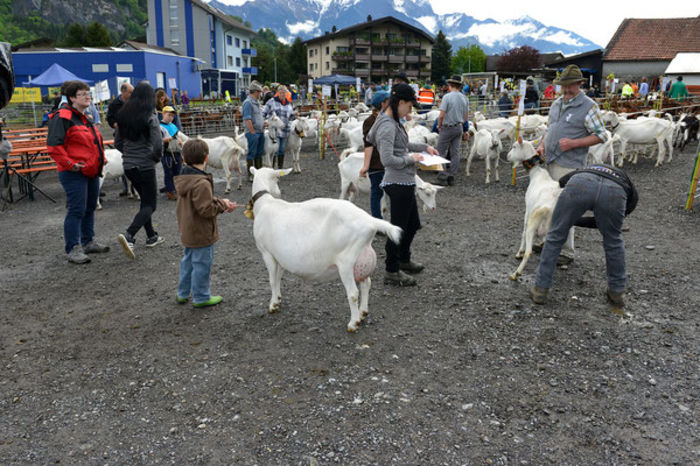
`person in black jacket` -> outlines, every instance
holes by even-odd
[[[621,307],[625,304],[625,292],[627,281],[624,244],[621,233],[624,218],[635,209],[638,199],[638,195],[636,189],[624,171],[612,166],[600,164],[571,172],[559,179],[560,186],[564,188],[559,197],[552,216],[551,227],[547,234],[536,275],[535,284],[530,290],[530,297],[536,304],[543,304],[552,285],[552,279],[558,256],[572,226],[578,226],[598,229],[602,234],[605,253],[608,284],[607,297],[612,304]],[[593,216],[581,216],[589,210],[593,212]]]
[[[135,88],[131,96],[118,113],[115,137],[115,147],[122,152],[124,173],[136,189],[141,198],[140,209],[127,229],[125,234],[118,235],[118,239],[128,257],[135,258],[134,250],[135,236],[143,226],[147,234],[146,247],[154,247],[164,241],[153,228],[151,217],[156,209],[157,188],[155,166],[162,158],[163,143],[160,127],[155,111],[155,91],[147,81],[141,81]]]
[[[106,119],[108,124],[110,128],[115,129],[117,122],[116,118],[117,114],[124,104],[130,97],[134,89],[134,87],[129,82],[124,82],[120,88],[120,95],[118,96],[109,104]]]

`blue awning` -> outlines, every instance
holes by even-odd
[[[92,80],[84,79],[78,77],[74,74],[62,67],[56,63],[54,63],[45,71],[35,78],[28,81],[22,82],[22,86],[30,87],[49,86],[60,86],[66,81],[77,80],[90,84],[94,82]]]

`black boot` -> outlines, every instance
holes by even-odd
[[[257,170],[258,169],[262,168],[262,158],[260,157],[254,159],[254,166]]]
[[[283,169],[284,161],[284,155],[279,155],[277,156],[278,164],[278,169]]]
[[[273,168],[274,169],[277,163],[277,155],[273,155],[272,159],[272,163],[271,168]]]
[[[253,176],[250,171],[250,170],[253,166],[253,162],[250,160],[246,159],[246,168],[247,178],[249,182],[252,182],[253,178]]]

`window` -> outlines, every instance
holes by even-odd
[[[325,62],[325,69],[328,70],[330,69],[330,64],[327,60],[327,62]]]
[[[309,64],[309,72],[312,72],[313,70],[313,64]]]
[[[240,40],[239,38],[235,38],[235,47],[240,48]]]
[[[132,73],[133,71],[133,65],[131,64],[116,64],[116,71],[119,72]]]
[[[166,79],[165,78],[165,73],[163,72],[157,72],[156,75],[156,87],[165,88]]]
[[[238,57],[236,57],[236,66],[239,67],[241,66],[241,59]]]
[[[243,40],[243,48],[248,48],[248,42],[245,40]]]
[[[233,36],[227,35],[226,36],[226,41],[227,45],[231,46],[233,42],[232,37]]]
[[[96,73],[109,72],[109,65],[107,64],[94,64],[93,63],[92,68],[93,73]]]
[[[169,0],[169,24],[170,42],[171,46],[179,46],[180,42],[179,31],[178,4],[178,0]]]
[[[231,56],[227,56],[227,65],[229,66],[233,66],[233,57]]]
[[[329,46],[326,46],[325,49],[326,56],[327,55],[329,54]]]

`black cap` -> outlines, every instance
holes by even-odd
[[[413,88],[407,84],[401,83],[392,86],[391,92],[391,96],[399,99],[400,100],[408,101],[417,104],[415,92]]]

